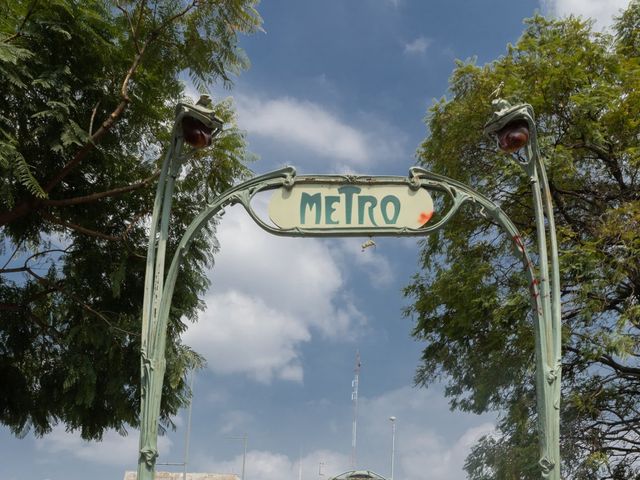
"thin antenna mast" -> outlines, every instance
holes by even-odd
[[[355,469],[356,465],[356,450],[357,428],[358,397],[359,376],[361,364],[359,350],[356,353],[356,362],[354,371],[355,373],[354,379],[352,383],[353,421],[352,430],[352,441],[351,464],[352,469]]]

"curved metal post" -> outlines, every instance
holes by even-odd
[[[537,276],[532,259],[516,226],[502,210],[493,201],[461,182],[415,167],[411,169],[413,174],[422,179],[421,183],[426,186],[444,185],[456,192],[453,209],[457,209],[456,205],[469,201],[479,206],[481,215],[498,223],[507,234],[512,238],[515,254],[521,257],[530,287],[530,294],[535,339],[537,386],[542,388],[537,388],[538,418],[538,427],[540,432],[546,432],[551,421],[550,416],[542,413],[551,411],[551,395],[546,383],[543,379],[546,368],[546,360],[549,356],[549,344],[544,340],[549,334],[550,326],[545,318],[541,292],[539,288],[540,282]],[[550,442],[541,442],[541,458],[551,458]]]
[[[541,421],[540,443],[541,447],[541,457],[539,462],[543,477],[552,480],[561,480],[560,434],[561,353],[561,301],[559,264],[556,232],[550,191],[544,164],[539,152],[537,130],[534,119],[533,109],[529,103],[513,106],[501,99],[493,101],[495,112],[485,127],[485,133],[491,136],[497,135],[502,129],[515,122],[525,122],[530,136],[525,147],[526,160],[517,162],[528,174],[531,186],[537,235],[542,313],[545,331],[539,340],[545,344],[537,361],[536,384],[538,403],[538,414]]]
[[[229,203],[233,203],[238,191],[261,182],[264,177],[258,177],[239,186],[229,189],[199,214],[186,231],[175,253],[166,278],[164,277],[165,249],[160,247],[161,242],[166,239],[162,232],[163,227],[167,227],[172,200],[170,195],[173,190],[174,175],[167,179],[166,171],[177,172],[179,168],[179,161],[174,145],[183,143],[179,126],[180,115],[178,114],[171,147],[164,161],[161,174],[166,184],[159,183],[154,208],[145,282],[145,294],[143,302],[143,324],[141,353],[142,369],[140,447],[137,478],[141,480],[154,480],[156,460],[158,456],[157,445],[158,423],[166,362],[165,357],[167,327],[171,302],[181,261],[193,238],[211,218],[218,213]],[[156,232],[160,223],[160,234],[156,242]],[[162,219],[157,219],[159,211],[162,211]],[[288,168],[282,175],[289,174]]]
[[[162,388],[166,366],[164,340],[158,338],[160,311],[164,294],[164,282],[165,260],[171,208],[175,183],[182,161],[181,153],[184,142],[183,120],[188,117],[206,129],[212,138],[221,131],[222,123],[214,116],[209,97],[204,95],[196,105],[178,104],[169,149],[163,161],[155,198],[150,229],[146,265],[144,294],[142,315],[141,350],[141,388],[139,456],[137,479],[142,480],[154,480],[156,460],[158,456],[157,445],[158,421],[160,412]]]
[[[162,382],[166,366],[164,352],[159,357],[153,334],[157,327],[157,312],[163,288],[166,245],[168,234],[168,224],[175,181],[175,175],[179,168],[180,162],[179,157],[183,141],[177,118],[172,133],[172,143],[163,162],[154,204],[147,257],[143,306],[141,348],[141,410],[138,479],[153,480],[157,455],[157,441],[158,419],[160,409]]]

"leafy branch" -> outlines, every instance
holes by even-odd
[[[21,23],[16,30],[14,34],[8,37],[3,40],[4,43],[9,43],[22,35],[22,31],[30,17],[32,16],[38,3],[38,0],[32,0],[27,12],[23,18]]]
[[[91,203],[103,198],[109,197],[113,197],[137,190],[146,186],[159,176],[160,171],[158,168],[153,174],[138,182],[125,186],[112,189],[107,191],[99,192],[84,196],[65,199],[46,199],[42,201],[42,204],[46,206],[59,207],[89,203]]]

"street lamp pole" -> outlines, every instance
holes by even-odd
[[[182,150],[185,142],[195,150],[211,145],[212,139],[222,131],[222,122],[215,116],[210,98],[204,94],[195,105],[179,103],[176,109],[170,147],[164,159],[161,170],[152,215],[147,254],[142,319],[141,354],[141,400],[139,458],[137,480],[154,480],[156,460],[158,456],[157,445],[158,421],[159,417],[163,382],[166,365],[165,352],[168,315],[171,300],[165,291],[165,260],[173,193],[176,179],[183,161]]]
[[[525,148],[525,159],[518,158],[518,163],[527,173],[531,185],[537,235],[538,259],[538,278],[540,311],[537,313],[542,321],[536,324],[536,391],[538,406],[538,419],[540,434],[540,458],[539,463],[543,478],[551,480],[560,480],[560,412],[561,360],[561,302],[558,252],[551,194],[544,165],[539,150],[537,132],[532,105],[524,104],[512,106],[504,100],[493,100],[494,114],[485,126],[485,134],[496,138],[500,149],[506,153],[513,153]],[[524,247],[521,238],[515,241]],[[532,285],[532,292],[536,292],[536,285]]]
[[[391,463],[391,469],[390,480],[394,480],[394,467],[395,451],[395,447],[396,425],[396,417],[394,416],[390,416],[389,419],[391,421],[392,429],[392,440]]]
[[[241,480],[245,480],[245,474],[247,450],[248,437],[247,433],[245,433],[241,436],[233,436],[225,437],[225,438],[238,440],[242,440],[243,442],[243,458],[242,467]]]

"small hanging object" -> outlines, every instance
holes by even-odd
[[[363,253],[365,250],[365,249],[376,246],[376,243],[371,239],[370,239],[366,241],[361,245],[362,251]]]

